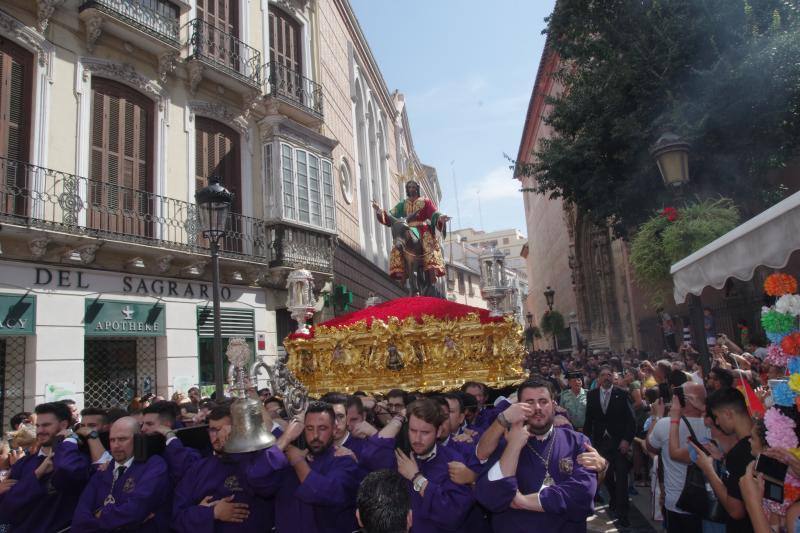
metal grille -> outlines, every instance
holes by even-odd
[[[0,411],[2,415],[2,432],[8,431],[10,427],[9,422],[12,416],[24,410],[25,355],[25,337],[7,337],[0,339],[0,369],[4,377],[0,394]]]
[[[125,407],[133,397],[148,392],[156,393],[156,373],[155,338],[118,339],[102,339],[85,340],[85,406],[109,408],[118,406]]]
[[[249,338],[254,337],[254,311],[245,309],[221,309],[220,317],[222,337],[244,337]],[[213,308],[206,306],[204,307],[199,307],[197,311],[198,329],[200,338],[214,337],[213,328]]]

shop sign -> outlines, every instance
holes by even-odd
[[[35,296],[13,295],[0,295],[0,336],[9,335],[35,335]]]
[[[165,310],[163,304],[142,303],[94,299],[87,299],[85,305],[85,337],[109,337],[114,336],[143,337],[164,336],[166,331],[165,324]]]

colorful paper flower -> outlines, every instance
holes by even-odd
[[[797,458],[800,459],[800,448],[795,447],[788,450]]]
[[[796,394],[790,389],[788,382],[782,381],[781,382],[774,384],[771,389],[774,402],[776,405],[789,407],[794,405],[794,401]]]
[[[770,447],[789,448],[796,448],[798,445],[798,438],[795,430],[796,424],[792,419],[782,414],[777,408],[772,407],[764,414],[764,423],[766,427],[766,440]]]
[[[800,355],[800,333],[795,332],[788,335],[781,340],[780,346],[782,351],[787,355],[795,356],[796,355]]]
[[[787,366],[790,374],[795,374],[800,373],[800,357],[793,357],[789,358],[788,357]]]
[[[800,315],[800,295],[794,294],[783,294],[776,302],[774,307],[775,311],[792,315],[796,317]]]
[[[777,333],[789,333],[797,328],[797,318],[793,315],[780,312],[776,310],[769,310],[761,314],[761,324],[766,332]]]
[[[765,361],[773,365],[784,367],[787,367],[790,357],[783,352],[779,344],[770,344],[767,349],[767,355]]]
[[[783,339],[786,335],[782,333],[772,333],[766,332],[765,334],[772,345],[774,345],[779,346]]]
[[[797,393],[800,393],[800,374],[792,374],[789,379],[789,387],[794,391]]]
[[[764,281],[764,291],[771,296],[782,296],[786,294],[793,294],[797,292],[798,286],[797,279],[788,274],[782,273],[773,273]]]

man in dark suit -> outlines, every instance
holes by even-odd
[[[629,508],[628,491],[628,476],[630,465],[627,455],[634,438],[636,425],[631,399],[627,391],[613,385],[613,370],[607,366],[602,366],[598,378],[598,388],[588,392],[585,423],[583,430],[603,457],[610,463],[605,479],[605,484],[610,496],[610,509],[612,514],[616,516],[621,526],[629,527],[628,512]]]

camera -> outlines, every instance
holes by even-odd
[[[763,473],[765,482],[764,497],[771,500],[779,503],[783,503],[784,497],[784,480],[788,469],[787,465],[771,457],[761,454],[757,459],[755,471]]]

